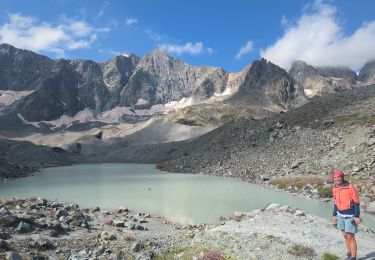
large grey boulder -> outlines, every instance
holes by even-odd
[[[0,210],[0,226],[12,226],[17,220],[15,216],[5,207],[1,207]]]
[[[373,202],[369,202],[366,206],[365,211],[368,213],[375,214],[375,201],[371,201]]]

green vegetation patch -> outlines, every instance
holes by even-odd
[[[333,196],[332,192],[332,188],[330,187],[323,187],[325,186],[321,183],[316,186],[316,188],[318,191],[318,195],[323,198],[332,198]]]
[[[339,258],[339,257],[333,254],[329,253],[328,254],[327,252],[323,254],[322,259],[325,260],[338,260]]]
[[[208,248],[200,245],[196,245],[192,247],[185,247],[175,246],[171,248],[163,254],[155,257],[156,260],[173,259],[178,259],[189,260],[193,259],[202,260],[233,260],[237,258],[229,254],[218,248]]]
[[[317,184],[321,184],[325,181],[323,180],[318,178],[310,177],[287,177],[289,178],[284,178],[273,180],[269,183],[281,189],[286,189],[289,187],[295,187],[299,190],[300,190],[307,184],[313,184],[311,185]]]

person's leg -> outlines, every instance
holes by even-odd
[[[337,217],[337,229],[341,230],[343,235],[344,239],[348,254],[346,255],[348,256],[352,255],[351,254],[350,249],[350,244],[347,238],[345,230],[345,221],[339,214]],[[350,252],[350,255],[349,254]]]
[[[350,237],[346,234],[350,234],[345,232],[346,231],[342,231],[343,236],[345,241],[345,243],[348,253],[350,253],[348,252],[352,253],[351,249],[351,245],[349,240],[348,237]]]
[[[357,245],[355,237],[355,234],[353,233],[347,233],[347,239],[349,243],[350,247],[350,248],[349,252],[350,250],[352,257],[354,257],[355,258],[357,254]]]

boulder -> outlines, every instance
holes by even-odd
[[[0,250],[8,250],[9,247],[7,242],[4,240],[0,239]]]
[[[0,208],[0,226],[10,226],[14,225],[17,220],[15,216],[5,207],[1,207],[3,208]]]
[[[41,206],[45,206],[47,204],[47,200],[43,199],[38,197],[37,200],[37,205]]]
[[[374,145],[375,143],[375,137],[370,137],[367,142],[367,145],[370,146]]]
[[[375,214],[375,201],[371,201],[373,202],[369,202],[366,206],[366,209],[365,209],[367,213]]]
[[[125,225],[124,221],[118,220],[114,220],[113,223],[114,226],[119,227],[124,227]]]
[[[273,211],[278,209],[282,206],[281,205],[276,203],[272,203],[268,205],[267,205],[265,209],[265,211]]]
[[[105,240],[115,240],[117,239],[115,234],[111,232],[103,231],[102,233],[101,231],[100,238],[101,238]]]
[[[302,211],[297,209],[293,215],[296,216],[305,216],[306,214]]]
[[[30,233],[32,230],[31,225],[28,223],[21,221],[16,229],[16,231],[18,231],[20,233]]]
[[[140,251],[141,250],[143,246],[141,242],[140,241],[136,241],[132,244],[131,249],[131,251],[136,253]]]
[[[68,222],[69,226],[74,227],[82,227],[89,228],[89,225],[87,221],[88,218],[82,213],[78,212],[75,212],[68,220]]]
[[[103,131],[101,131],[93,136],[95,136],[95,138],[96,138],[100,140],[101,140],[103,135]]]
[[[295,169],[299,167],[302,163],[302,161],[296,161],[292,163],[291,168],[291,169]]]
[[[8,232],[0,230],[0,239],[2,239],[6,240],[11,238],[10,234]]]
[[[56,217],[57,219],[63,216],[65,216],[65,217],[69,215],[68,211],[65,209],[59,209],[61,210],[57,210],[56,213]]]
[[[6,255],[5,259],[8,260],[22,260],[22,256],[19,254],[15,252],[8,252]]]
[[[33,245],[34,249],[35,247],[36,249],[41,251],[50,250],[54,249],[55,247],[51,241],[50,241],[46,239],[42,238],[37,240],[36,240]]]

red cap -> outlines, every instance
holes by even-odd
[[[333,177],[344,177],[345,175],[343,171],[339,170],[333,170]]]

